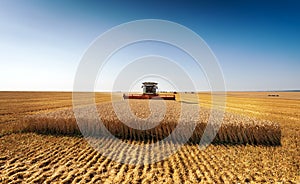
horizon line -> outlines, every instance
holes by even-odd
[[[78,91],[64,90],[58,91],[60,90],[0,90],[0,92],[54,92],[52,93],[59,92],[71,93],[76,92],[84,92],[101,93],[140,93],[142,92],[136,91],[131,92],[125,91],[88,91]],[[285,90],[236,90],[218,91],[206,91],[202,90],[198,91],[169,91],[165,90],[160,92],[165,92],[169,93],[174,92],[179,92],[183,93],[188,92],[188,93],[192,92],[201,93],[218,92],[300,92],[300,89],[289,89]]]

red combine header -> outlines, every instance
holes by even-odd
[[[151,82],[144,82],[142,87],[143,89],[143,94],[123,94],[123,98],[126,99],[156,99],[171,100],[175,100],[175,95],[163,94],[159,94],[155,91],[158,89],[157,84],[159,83]]]

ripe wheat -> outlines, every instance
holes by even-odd
[[[97,105],[97,110],[102,123],[105,127],[112,135],[121,139],[127,139],[143,141],[159,141],[169,136],[176,128],[180,121],[181,129],[170,139],[177,142],[188,139],[190,143],[199,143],[202,138],[204,131],[208,124],[210,113],[210,109],[201,108],[199,115],[196,109],[197,105],[193,104],[185,104],[183,107],[179,102],[171,101],[166,101],[165,104],[161,102],[152,102],[152,109],[149,108],[149,104],[147,100],[129,100],[131,107],[127,106],[126,101],[115,102],[114,107],[111,102],[104,103]],[[96,119],[91,116],[93,109],[92,107],[83,107],[77,110],[77,119],[81,119],[80,124],[77,124],[72,108],[46,113],[29,116],[24,119],[23,128],[24,132],[34,132],[50,134],[61,134],[78,135],[82,134],[92,136],[99,136],[104,135],[106,131]],[[222,124],[212,143],[221,144],[243,144],[280,145],[281,135],[280,126],[274,122],[258,120],[244,116],[237,115],[232,113],[225,113]],[[161,112],[162,107],[166,109],[166,111],[161,122],[153,128],[145,129],[145,127],[151,127],[158,123],[156,121]],[[216,124],[212,124],[212,129],[219,126]],[[192,122],[196,124],[195,129],[191,126]],[[190,137],[186,137],[191,132],[193,132]],[[114,111],[119,112],[118,116]],[[117,117],[122,117],[122,121]]]

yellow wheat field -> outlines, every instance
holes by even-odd
[[[281,146],[213,144],[202,150],[195,144],[188,144],[182,147],[178,152],[166,159],[152,164],[138,165],[122,164],[109,159],[95,150],[80,136],[69,136],[29,133],[22,133],[24,126],[23,121],[25,117],[39,116],[41,114],[55,113],[61,111],[68,111],[72,106],[71,93],[64,93],[0,92],[0,126],[1,130],[0,145],[0,183],[112,183],[249,183],[260,183],[264,182],[271,183],[299,183],[299,168],[300,152],[299,135],[300,127],[299,123],[300,117],[300,93],[278,93],[279,97],[268,96],[268,92],[236,93],[227,93],[226,111],[230,114],[238,114],[251,119],[255,118],[259,122],[269,121],[280,124],[281,134]],[[121,155],[128,151],[139,159],[147,159],[161,156],[150,153],[140,155],[138,149],[121,147],[112,140],[103,138],[102,141],[108,151],[113,150]],[[201,106],[210,108],[210,94],[202,93],[199,96]],[[98,93],[95,98],[98,104],[111,101],[110,94]],[[163,149],[168,151],[173,146],[167,143],[162,145]],[[127,140],[128,143],[132,142],[136,144],[135,140]],[[137,144],[147,144],[147,142],[140,142]]]
[[[179,139],[187,140],[191,143],[199,143],[202,137],[209,120],[210,112],[208,108],[195,109],[196,104],[186,104],[183,108],[179,102],[171,101],[166,101],[165,105],[156,100],[150,103],[156,108],[152,110],[154,120],[159,114],[162,108],[166,108],[166,113],[157,127],[156,125],[158,120],[153,122],[153,120],[145,120],[151,113],[149,106],[150,104],[148,100],[124,100],[115,103],[113,109],[113,104],[109,102],[99,104],[97,108],[103,124],[107,128],[110,133],[119,138],[123,139],[147,141],[149,139],[161,140],[169,136],[175,129],[178,125],[178,121],[182,121],[181,125],[183,130],[182,135],[175,135],[172,139],[173,143],[181,141]],[[280,145],[281,133],[280,126],[276,123],[268,121],[259,120],[226,112],[224,115],[222,125],[214,138],[213,143],[221,144],[250,144],[273,145]],[[81,133],[77,124],[72,108],[61,110],[29,116],[24,118],[22,125],[24,125],[23,131],[28,132],[34,132],[48,134],[64,134],[71,135],[76,134],[80,135]],[[96,135],[103,136],[104,132],[99,125],[91,116],[92,107],[85,107],[80,109],[79,114],[76,118],[82,118],[84,122],[80,125],[81,131],[85,131],[91,136]],[[185,117],[180,119],[180,111],[187,108]],[[124,117],[121,123],[114,110],[119,110],[119,116]],[[130,127],[122,122],[129,122],[136,128]],[[143,127],[150,126],[155,128],[145,130]],[[127,102],[129,104],[131,111],[127,111]],[[195,121],[195,127],[192,128],[191,121]],[[193,132],[190,137],[181,137],[188,136],[189,131]],[[194,114],[199,113],[199,118]],[[217,118],[212,117],[212,120]]]

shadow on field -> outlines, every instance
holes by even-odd
[[[198,102],[186,101],[178,101],[178,102],[186,104],[198,104]]]

